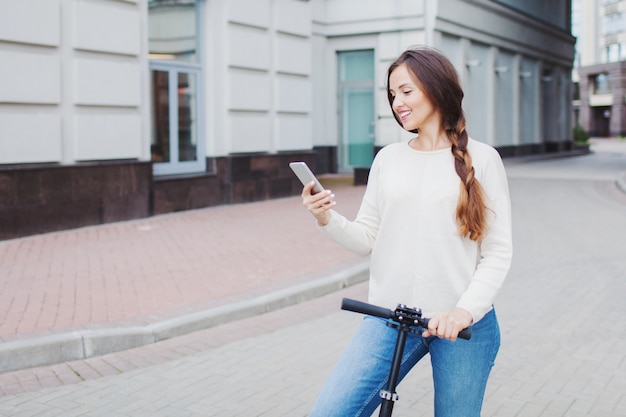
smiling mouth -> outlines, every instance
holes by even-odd
[[[410,111],[399,112],[399,116],[402,122],[403,121],[404,121],[413,113]]]

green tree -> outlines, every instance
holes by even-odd
[[[573,132],[573,138],[575,143],[578,144],[586,144],[590,136],[579,123],[574,127]]]

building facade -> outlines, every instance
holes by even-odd
[[[572,33],[577,37],[575,64],[572,77],[574,84],[573,121],[574,125],[579,125],[593,137],[626,136],[626,64],[626,0],[572,0]]]
[[[406,48],[421,43],[441,49],[459,70],[466,95],[464,102],[470,136],[497,147],[504,156],[556,151],[571,147],[571,73],[575,42],[570,33],[570,1],[467,0],[0,0],[0,239],[223,204],[246,202],[298,194],[301,187],[287,166],[290,160],[306,160],[318,173],[347,172],[370,165],[376,149],[407,137],[394,121],[385,97],[385,71],[390,62]]]
[[[626,61],[598,64],[577,68],[578,80],[576,84],[579,91],[578,100],[574,100],[574,112],[575,122],[581,126],[591,137],[605,137],[626,136]]]

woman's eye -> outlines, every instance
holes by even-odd
[[[407,95],[411,93],[413,91],[411,90],[407,90],[402,92],[406,95]]]

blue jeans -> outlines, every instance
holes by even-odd
[[[408,333],[400,371],[400,380],[405,377],[412,367],[428,353],[430,353],[433,373],[435,400],[434,408],[436,417],[479,417],[488,378],[500,345],[500,332],[495,312],[493,310],[472,326],[472,336],[470,341],[459,339],[454,342],[432,336],[426,339],[418,334]],[[397,329],[387,326],[387,320],[366,316],[356,334],[324,385],[315,405],[310,417],[361,417],[370,416],[381,402],[380,391],[386,388],[388,377],[397,336]]]

